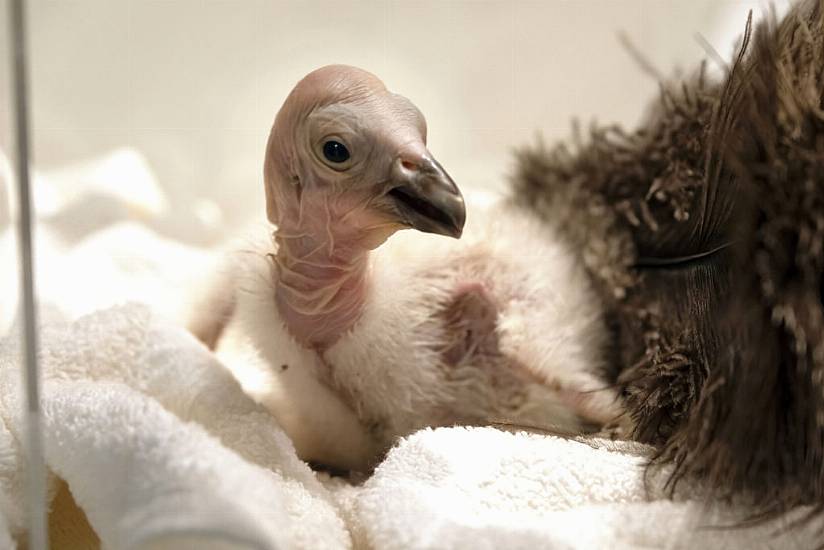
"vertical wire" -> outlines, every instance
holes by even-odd
[[[32,550],[44,550],[48,549],[46,507],[46,472],[43,458],[39,378],[37,355],[36,307],[34,293],[32,224],[29,172],[29,140],[25,21],[23,0],[10,0],[11,50],[13,57],[13,89],[15,112],[16,159],[19,203],[18,238],[20,257],[20,273],[25,365],[22,382],[25,388],[26,424],[26,485],[28,509],[28,547]]]

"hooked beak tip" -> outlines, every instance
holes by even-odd
[[[425,157],[421,163],[413,165],[401,159],[396,160],[393,170],[393,181],[396,186],[387,193],[394,199],[396,207],[405,224],[420,231],[458,238],[462,235],[466,217],[465,203],[458,187],[442,167],[433,159]]]

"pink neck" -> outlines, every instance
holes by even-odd
[[[281,224],[275,234],[277,249],[275,260],[277,274],[275,295],[277,308],[291,334],[304,346],[322,351],[330,347],[355,324],[362,312],[366,297],[369,251],[353,234],[346,235],[346,228],[341,228],[341,224],[327,219],[322,224],[289,223]]]

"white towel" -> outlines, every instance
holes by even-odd
[[[324,517],[322,503],[313,499],[294,481],[287,481],[280,475],[247,462],[228,450],[196,424],[185,423],[164,409],[155,401],[123,385],[94,382],[67,382],[53,386],[46,397],[44,411],[47,462],[59,476],[67,481],[77,502],[85,511],[90,523],[107,548],[130,550],[140,548],[198,548],[207,541],[222,548],[244,548],[262,550],[281,548],[342,548],[343,537],[329,537],[329,516]]]
[[[48,380],[93,380],[119,382],[149,395],[182,419],[197,422],[246,459],[272,469],[286,472],[308,487],[314,493],[329,498],[307,465],[297,458],[291,442],[279,428],[274,418],[246,395],[227,369],[199,342],[182,328],[154,316],[149,308],[139,304],[128,304],[111,308],[80,318],[49,344],[47,357],[42,366]]]
[[[146,307],[132,304],[98,312],[72,323],[48,322],[43,332],[41,362],[45,380],[43,401],[48,466],[65,479],[106,548],[147,547],[182,533],[210,533],[214,540],[238,543],[240,548],[349,548],[349,535],[328,494],[305,463],[298,460],[291,444],[270,415],[252,402],[209,351],[182,329],[154,317]],[[12,443],[22,435],[22,416],[18,391],[20,361],[13,338],[0,348],[0,417],[12,436]],[[22,462],[15,445],[3,445],[3,452],[10,451],[9,467],[0,471],[0,488],[10,487],[11,530],[19,535],[24,517],[21,488]]]
[[[654,475],[644,482],[645,447],[595,440],[585,443],[549,436],[505,432],[490,428],[448,428],[420,431],[399,444],[358,492],[343,491],[341,506],[348,510],[354,533],[363,546],[383,549],[567,549],[707,548],[714,549],[811,548],[820,543],[820,521],[788,532],[776,532],[792,518],[741,529],[703,528],[731,524],[742,512],[718,506],[709,508],[690,500],[667,501],[660,490],[663,475]]]
[[[25,441],[22,390],[22,352],[18,326],[0,340],[0,512],[4,517],[2,521],[15,538],[22,536],[26,527],[26,509],[24,475],[25,459],[23,446]],[[53,322],[45,323],[49,327],[62,327],[62,319],[58,315]],[[53,335],[51,329],[46,329],[41,336],[47,339]],[[45,310],[46,316],[51,315],[51,310]]]

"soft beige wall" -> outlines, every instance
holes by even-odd
[[[293,84],[307,71],[330,62],[359,65],[380,75],[391,88],[411,98],[428,118],[431,148],[460,185],[494,187],[503,184],[511,148],[541,133],[551,140],[568,136],[571,116],[633,125],[657,88],[618,43],[617,32],[623,30],[660,70],[669,74],[678,63],[691,68],[704,54],[693,34],[702,32],[726,57],[750,7],[759,7],[759,2],[704,0],[387,1],[153,0],[36,0],[29,2],[35,163],[42,169],[55,168],[128,145],[146,155],[149,165],[169,194],[174,216],[160,227],[163,233],[207,243],[261,210],[261,156],[271,119]],[[224,211],[226,225],[204,227],[192,212],[197,197],[215,201]],[[0,101],[0,121],[7,139],[9,101]],[[4,93],[8,88],[5,54],[0,65]],[[0,0],[4,29],[8,0]]]

